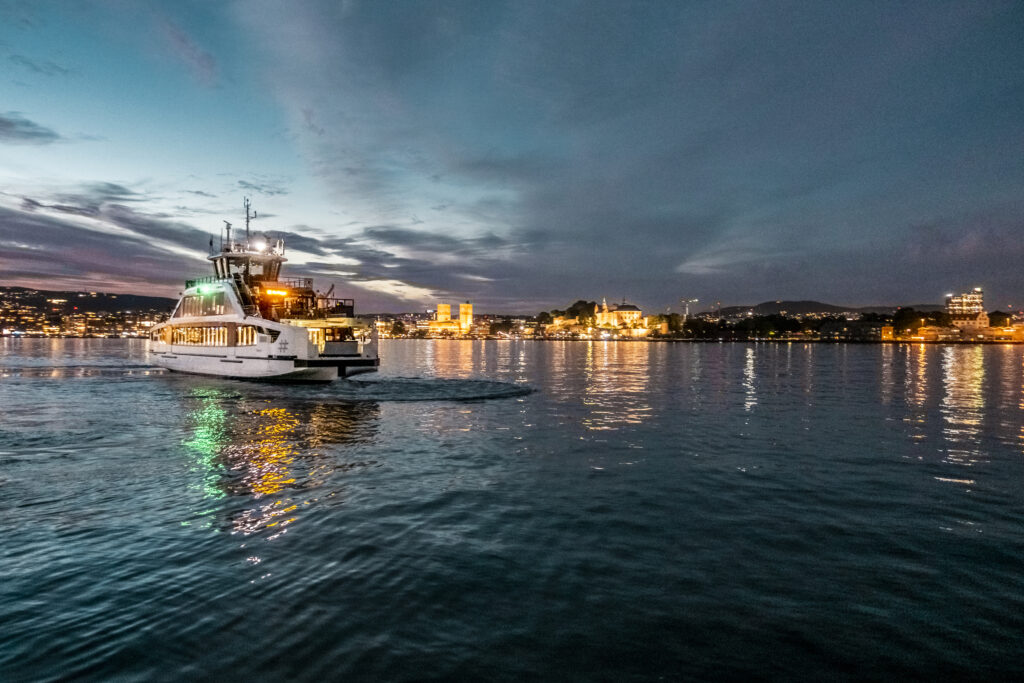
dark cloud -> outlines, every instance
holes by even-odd
[[[39,145],[50,144],[62,140],[61,136],[53,130],[25,118],[18,112],[7,112],[0,115],[0,143]]]
[[[9,60],[13,63],[26,69],[34,73],[46,76],[66,76],[72,74],[71,70],[47,60],[41,61],[35,61],[23,55],[18,54],[10,55]]]
[[[178,25],[167,17],[163,17],[160,26],[163,34],[173,54],[190,68],[197,79],[202,83],[209,86],[216,84],[219,74],[219,66],[213,55],[198,45],[193,38]]]
[[[143,234],[124,235],[84,229],[53,216],[18,211],[0,207],[0,263],[9,284],[24,283],[55,288],[81,289],[99,287],[109,290],[170,295],[179,289],[184,274],[198,271],[201,264],[161,248]]]
[[[935,299],[965,267],[999,279],[988,288],[1021,288],[1024,277],[986,263],[981,244],[1001,244],[1011,227],[981,231],[956,216],[993,212],[1002,226],[1014,226],[1020,214],[1006,204],[1024,182],[1019,156],[1020,124],[1010,113],[1024,109],[1024,10],[1016,3],[868,5],[764,3],[758,5],[572,1],[568,2],[311,4],[284,12],[267,3],[247,18],[272,49],[268,73],[283,104],[295,110],[313,171],[327,181],[341,204],[366,204],[369,213],[417,217],[414,222],[365,228],[357,241],[409,259],[374,263],[411,281],[456,290],[470,282],[449,262],[428,263],[428,254],[457,253],[482,278],[478,293],[509,302],[607,294],[663,306],[683,295],[743,302],[791,295],[877,303],[882,281],[892,288],[883,301]],[[940,224],[944,241],[961,260],[930,256],[938,272],[913,257],[922,225]]]
[[[363,229],[362,236],[372,243],[396,247],[408,247],[426,251],[455,253],[460,254],[474,253],[497,249],[507,245],[506,241],[496,235],[490,234],[478,237],[462,238],[449,235],[393,226],[373,226]]]
[[[302,267],[311,273],[351,278],[368,292],[376,281],[395,281],[503,310],[562,305],[577,298],[622,297],[659,310],[683,296],[741,304],[776,298],[828,298],[851,305],[935,300],[952,287],[982,284],[991,292],[1024,289],[1017,237],[1023,228],[1020,112],[1024,105],[1024,5],[999,0],[983,3],[666,3],[590,0],[490,2],[447,0],[428,3],[253,0],[233,10],[252,51],[246,54],[285,113],[289,135],[337,212],[337,225],[289,226],[287,245],[316,261]],[[73,222],[82,215],[129,236],[159,234],[166,243],[193,248],[206,244],[202,233],[147,209],[145,194],[106,184],[22,200],[21,215]],[[219,79],[219,64],[178,23],[163,28],[175,53],[206,83]],[[224,168],[223,184],[268,197],[288,194],[291,179]],[[43,144],[65,138],[16,114],[0,119],[0,140]]]
[[[156,240],[188,249],[201,250],[209,238],[208,233],[181,222],[166,214],[147,212],[132,207],[131,204],[139,205],[147,199],[145,195],[120,184],[109,182],[96,182],[85,184],[73,190],[56,193],[50,197],[38,198],[22,197],[21,211],[27,213],[46,213],[49,220],[60,221],[55,214],[90,218],[96,220],[96,233],[116,235],[134,241]],[[65,229],[87,231],[69,223]]]
[[[105,205],[139,202],[145,199],[143,195],[119,184],[106,182],[87,183],[71,191],[57,193],[50,199],[53,203],[45,204],[46,208],[68,214],[95,217],[101,214]],[[44,205],[36,200],[25,200],[34,202],[38,208]]]
[[[252,182],[244,180],[239,180],[237,184],[239,188],[268,196],[286,195],[288,192],[287,188],[275,183],[267,182]]]

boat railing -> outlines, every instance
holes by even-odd
[[[190,288],[200,284],[210,284],[224,281],[224,279],[216,276],[207,276],[190,279],[187,279],[185,284],[186,288]]]
[[[279,278],[277,282],[287,287],[295,289],[312,289],[313,285],[313,278]]]
[[[354,299],[339,299],[335,298],[317,297],[315,308],[308,308],[304,310],[294,312],[294,317],[302,319],[352,318],[354,317]]]

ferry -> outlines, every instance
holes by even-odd
[[[226,237],[222,230],[219,249],[215,249],[211,237],[209,258],[215,275],[187,280],[184,291],[168,321],[152,328],[149,341],[152,363],[172,371],[240,379],[326,382],[376,370],[379,365],[377,330],[361,329],[354,317],[354,300],[331,297],[334,287],[322,294],[315,291],[311,278],[281,278],[281,266],[286,261],[284,239],[273,239],[261,234],[250,236],[250,219],[256,216],[245,199],[245,241],[233,237],[231,224],[226,221]]]

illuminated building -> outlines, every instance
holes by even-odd
[[[975,287],[971,292],[963,293],[958,295],[948,294],[946,298],[946,311],[950,316],[959,315],[975,315],[984,312],[983,291],[981,287]]]
[[[977,334],[989,327],[989,319],[984,310],[983,291],[981,287],[975,287],[971,292],[963,293],[958,295],[948,294],[946,298],[946,311],[951,320],[951,324],[963,333],[970,333]]]
[[[651,331],[648,327],[648,318],[644,317],[640,307],[624,302],[610,307],[604,299],[600,305],[594,305],[592,327],[580,322],[579,316],[575,317],[558,316],[554,317],[552,324],[545,326],[544,333],[551,334],[599,335],[604,338],[619,337],[646,337]]]
[[[625,328],[645,327],[641,309],[634,305],[623,302],[610,308],[604,299],[601,306],[595,309],[596,327]]]
[[[443,334],[448,336],[469,334],[473,325],[473,309],[472,304],[468,302],[459,304],[459,319],[451,319],[451,304],[438,304],[434,320],[428,322],[428,332],[432,334]]]

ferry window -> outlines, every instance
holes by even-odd
[[[217,292],[201,296],[200,301],[201,311],[198,315],[222,315],[224,312],[224,291]]]
[[[333,327],[325,329],[326,341],[331,342],[348,341],[354,339],[351,328]]]
[[[194,298],[190,296],[186,296],[181,301],[179,305],[174,314],[174,317],[181,317],[189,315],[188,310],[190,307],[190,301]]]
[[[174,317],[222,315],[226,312],[226,303],[225,294],[222,290],[218,292],[202,295],[189,295],[184,297],[175,312]]]
[[[196,326],[194,327],[175,327],[171,333],[171,343],[178,344],[201,346],[226,346],[228,337],[226,327]]]
[[[256,329],[258,333],[268,335],[272,342],[276,341],[280,334],[280,330],[269,329],[261,327],[257,327]]]
[[[240,346],[248,346],[255,345],[256,341],[256,331],[254,327],[250,325],[245,325],[237,328],[236,344]]]

